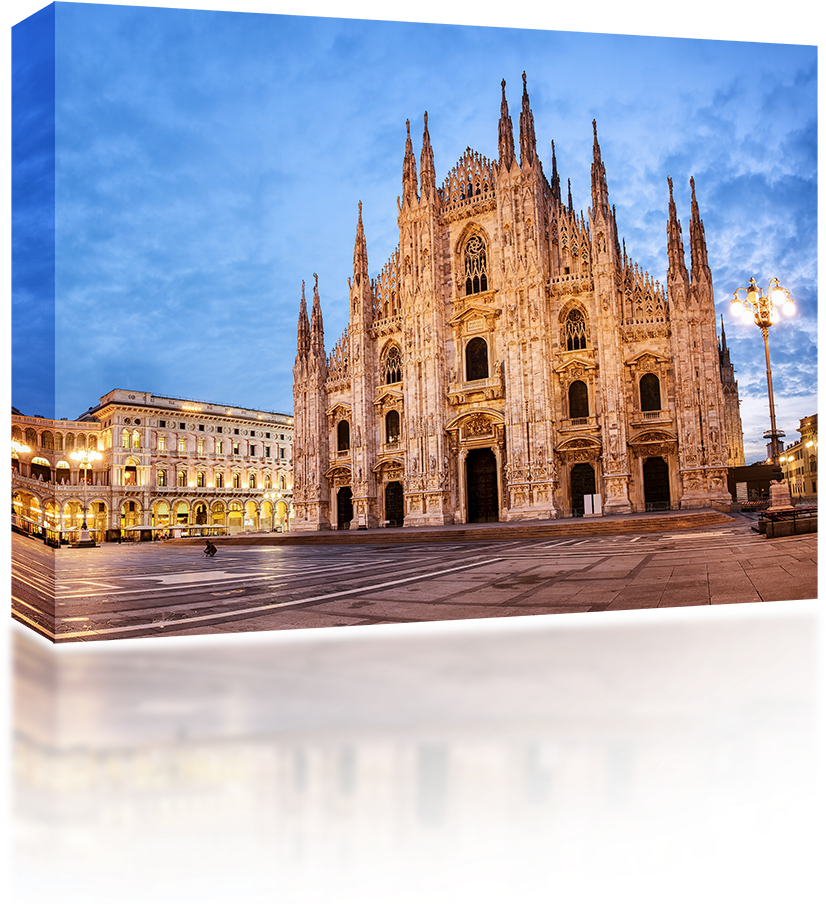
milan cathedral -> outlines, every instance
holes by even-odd
[[[408,123],[398,210],[399,246],[374,279],[370,274],[360,205],[356,232],[353,275],[349,281],[350,325],[327,354],[316,275],[310,316],[302,287],[294,378],[294,530],[549,519],[602,510],[604,514],[728,505],[727,467],[744,463],[738,392],[724,336],[718,345],[713,291],[703,224],[691,178],[690,266],[688,270],[670,177],[667,228],[668,272],[662,286],[627,255],[610,199],[594,121],[591,202],[587,215],[574,211],[570,185],[563,199],[553,143],[549,181],[537,153],[533,117],[524,72],[518,154],[503,81],[496,161],[468,149],[438,186],[426,115],[418,170]]]

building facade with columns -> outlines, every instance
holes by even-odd
[[[293,419],[291,415],[115,389],[76,420],[54,420],[12,412],[12,487],[14,512],[22,524],[72,536],[81,527],[85,508],[89,527],[98,540],[122,535],[146,538],[185,529],[210,527],[225,533],[289,528],[291,499]],[[101,456],[84,467],[72,453],[94,451]]]
[[[310,314],[303,289],[299,308],[297,354],[294,371],[295,431],[294,482],[295,530],[555,518],[582,512],[598,493],[605,514],[729,504],[726,467],[743,460],[738,399],[717,338],[713,290],[703,226],[692,177],[688,268],[671,183],[664,211],[669,268],[662,285],[631,259],[619,237],[594,121],[590,206],[586,215],[575,212],[570,188],[563,199],[553,144],[550,181],[537,152],[533,117],[524,73],[517,148],[503,80],[497,159],[490,160],[469,148],[438,185],[426,113],[418,171],[408,124],[398,213],[399,245],[375,277],[370,275],[361,206],[356,231],[353,275],[349,282],[349,325],[328,354],[325,348],[317,275]]]

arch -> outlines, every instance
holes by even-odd
[[[173,505],[174,523],[178,525],[186,525],[189,521],[189,513],[190,509],[188,501],[180,500]]]
[[[128,499],[123,502],[121,506],[121,526],[126,529],[137,526],[141,524],[141,505],[139,501],[135,499]]]
[[[215,525],[224,525],[226,518],[226,511],[224,503],[221,501],[217,501],[212,505],[211,516],[211,522]]]
[[[567,314],[564,321],[564,336],[563,347],[569,351],[581,350],[586,348],[588,343],[588,338],[587,319],[585,313],[578,307],[574,307]]]
[[[248,476],[248,489],[255,489],[257,485],[257,479],[255,473],[250,473]]]
[[[167,501],[162,500],[156,502],[152,507],[152,512],[153,526],[160,527],[168,526],[170,522],[170,507]]]
[[[250,500],[246,502],[244,509],[244,526],[245,530],[258,530],[259,524],[259,511],[257,503],[254,501]]]
[[[199,470],[196,474],[196,487],[202,488],[205,487],[206,481],[206,477],[205,472]]]
[[[25,432],[25,442],[33,449],[37,447],[38,439],[37,434],[35,430],[31,428],[27,428]]]
[[[12,440],[23,443],[23,433],[20,427],[16,425],[12,425]]]
[[[231,482],[232,488],[239,489],[241,486],[241,475],[237,472],[233,472]]]
[[[187,476],[186,471],[182,470],[178,470],[177,475],[176,482],[178,487],[181,488],[186,487],[187,483]]]
[[[194,503],[192,511],[193,511],[193,519],[195,524],[200,525],[206,525],[208,522],[208,511],[206,503],[202,501],[199,501]]]
[[[141,446],[141,434],[139,430],[133,430],[131,436],[131,449],[139,449]]]
[[[130,431],[124,428],[121,433],[121,447],[124,449],[128,449],[130,445]],[[81,437],[79,435],[78,439],[79,441]],[[80,443],[77,444],[80,445]]]
[[[52,478],[52,472],[50,464],[45,458],[38,456],[31,459],[30,468],[30,474],[33,479],[41,479],[46,482],[50,482]]]
[[[237,529],[239,530],[243,528],[243,505],[238,501],[233,501],[228,504],[227,525],[230,529]]]
[[[48,430],[46,430],[41,433],[40,441],[41,439],[41,448],[48,451],[54,451],[54,436],[52,432]]]
[[[487,291],[488,286],[487,271],[487,246],[485,241],[479,233],[473,233],[465,244],[462,257],[464,266],[463,272],[465,287],[465,294],[470,295]]]
[[[161,468],[157,473],[157,485],[160,487],[167,487],[167,471]]]
[[[71,480],[70,465],[66,460],[61,460],[56,463],[55,478],[55,482],[62,485],[70,484]]]
[[[63,451],[63,434],[58,432],[54,433],[54,447],[55,451]]]
[[[65,439],[65,452],[69,453],[74,450],[75,446],[75,436],[71,433],[67,433]]]
[[[391,342],[386,347],[383,353],[381,369],[382,377],[382,384],[393,384],[402,382],[402,360],[400,348],[395,343]]]
[[[489,375],[488,356],[488,351],[487,342],[482,337],[476,336],[468,342],[465,350],[466,378],[467,382],[476,380],[487,379]]]
[[[216,488],[224,488],[224,476],[222,472],[219,471],[215,473],[214,480]]]
[[[350,426],[348,420],[342,420],[338,422],[337,429],[337,451],[341,452],[350,450]]]
[[[661,410],[661,403],[660,382],[658,377],[652,373],[646,373],[641,377],[639,386],[640,392],[640,402],[642,411],[657,411]]]
[[[385,420],[386,443],[396,443],[400,441],[401,437],[400,420],[400,416],[397,410],[393,409],[386,413]]]
[[[575,380],[570,384],[568,392],[569,410],[569,417],[572,419],[587,418],[589,414],[588,386],[583,380]]]

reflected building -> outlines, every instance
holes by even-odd
[[[539,865],[545,885],[593,877],[594,864],[622,857],[629,849],[665,850],[669,837],[693,840],[640,870],[661,873],[676,864],[716,855],[720,818],[731,801],[769,799],[780,813],[788,811],[811,776],[817,726],[817,704],[805,701],[760,700],[743,707],[725,726],[684,719],[587,719],[446,726],[412,724],[401,730],[329,730],[224,742],[186,742],[123,749],[58,751],[14,733],[7,738],[8,857],[12,869],[66,872],[81,876],[97,891],[191,885],[221,877],[250,876],[260,898],[317,901],[398,893],[427,894],[481,881],[513,888],[522,884],[529,865]]]

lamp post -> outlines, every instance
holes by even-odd
[[[101,454],[95,450],[89,450],[86,449],[73,451],[70,455],[71,458],[79,463],[84,473],[83,481],[84,485],[83,504],[83,521],[81,529],[81,537],[78,546],[95,546],[94,540],[91,539],[87,524],[87,473],[90,465],[101,458]]]
[[[732,315],[741,319],[743,323],[754,322],[761,330],[764,341],[771,430],[764,433],[764,438],[769,438],[771,449],[771,461],[778,490],[771,493],[771,508],[790,508],[791,503],[788,487],[785,483],[779,461],[780,454],[779,437],[786,436],[783,432],[777,430],[769,349],[769,328],[779,321],[781,312],[787,317],[794,316],[796,307],[787,290],[781,286],[777,278],[772,278],[769,282],[766,294],[757,285],[755,279],[751,276],[748,287],[735,289],[731,304]],[[745,292],[745,297],[739,297],[741,292]]]

